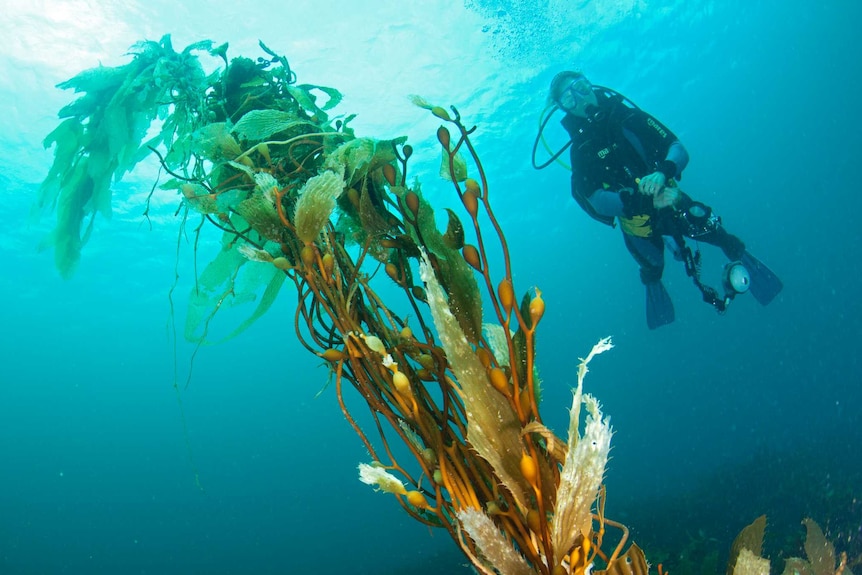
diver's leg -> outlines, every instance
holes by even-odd
[[[730,261],[738,261],[742,263],[749,273],[751,280],[750,290],[754,298],[763,305],[770,303],[783,288],[783,283],[767,266],[747,251],[744,242],[736,236],[727,232],[721,223],[721,219],[715,215],[709,207],[696,202],[692,202],[679,212],[678,223],[681,227],[680,231],[687,237],[719,247]]]
[[[780,292],[783,288],[783,283],[777,275],[762,262],[747,251],[744,251],[739,260],[749,273],[751,280],[750,288],[749,290],[754,298],[762,305],[768,305]]]
[[[647,238],[638,237],[623,233],[626,246],[640,267],[640,276],[646,290],[646,303],[647,323],[650,330],[673,322],[675,316],[672,302],[661,280],[664,266],[664,243],[661,236],[655,236]]]
[[[745,245],[738,237],[727,232],[721,224],[721,218],[717,216],[709,206],[695,201],[688,195],[681,192],[673,210],[661,209],[656,218],[658,230],[662,235],[671,236],[680,235],[719,247],[732,262],[740,260],[745,250]]]
[[[727,232],[720,222],[717,222],[708,232],[694,237],[698,241],[717,246],[721,249],[729,260],[734,261],[739,261],[745,252],[745,245],[741,239],[734,235]]]
[[[762,262],[746,250],[745,244],[737,237],[729,233],[719,224],[715,230],[708,234],[697,239],[720,247],[730,261],[736,261],[741,262],[748,272],[751,280],[749,291],[756,300],[762,305],[767,305],[774,299],[783,288],[783,284],[779,277]]]

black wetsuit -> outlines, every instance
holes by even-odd
[[[572,195],[581,207],[593,218],[612,227],[619,218],[627,247],[641,267],[641,278],[644,284],[661,280],[664,263],[664,236],[676,237],[691,236],[678,215],[694,203],[687,195],[680,193],[681,197],[675,208],[654,209],[652,197],[638,192],[637,180],[657,171],[663,172],[668,181],[680,179],[688,161],[687,151],[678,139],[666,126],[619,94],[609,89],[594,85],[593,91],[597,98],[597,107],[589,107],[586,118],[567,114],[561,122],[571,137]],[[730,259],[737,259],[745,249],[743,243],[719,226],[707,234],[702,234],[696,239],[720,246]]]

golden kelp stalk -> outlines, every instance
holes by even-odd
[[[88,93],[62,112],[66,120],[45,142],[57,144],[55,161],[37,204],[64,207],[54,239],[62,272],[69,273],[82,243],[81,222],[111,203],[107,183],[132,167],[133,160],[155,151],[170,179],[161,186],[178,192],[184,226],[194,214],[223,231],[222,250],[199,277],[194,328],[204,327],[197,340],[205,339],[209,322],[228,299],[237,297],[238,276],[257,265],[264,296],[247,324],[266,311],[285,280],[295,285],[298,299],[293,328],[303,346],[329,363],[340,408],[371,455],[372,463],[359,465],[360,479],[390,493],[413,519],[447,530],[480,573],[580,575],[597,564],[618,575],[647,573],[644,556],[634,544],[621,556],[628,535],[624,527],[604,517],[603,478],[612,431],[596,400],[581,389],[590,359],[611,347],[610,339],[599,342],[579,366],[566,442],[541,424],[535,352],[537,330],[546,307],[538,288],[516,298],[506,239],[490,204],[490,183],[459,113],[414,100],[444,122],[436,134],[443,152],[443,169],[469,216],[472,235],[450,209],[447,231],[438,231],[432,209],[417,186],[405,185],[412,148],[401,139],[385,141],[356,137],[348,127],[351,117],[330,121],[326,112],[342,98],[332,88],[298,85],[286,59],[260,44],[270,59],[227,59],[225,47],[202,42],[176,54],[168,38],[139,44],[134,62],[124,67],[88,70],[63,85]],[[353,387],[366,402],[376,427],[375,439],[362,430],[345,405],[345,386]],[[225,59],[225,70],[206,76],[193,54],[203,50]],[[148,143],[139,141],[154,118],[164,118],[162,131]],[[615,549],[605,549],[605,528],[622,529]],[[394,283],[401,295],[383,298],[375,286]],[[402,444],[413,457],[395,457],[394,441]],[[501,270],[491,269],[491,251],[501,254]],[[325,106],[315,104],[320,92],[330,97]],[[101,161],[119,150],[121,161]],[[582,406],[586,412],[583,430],[579,426]]]

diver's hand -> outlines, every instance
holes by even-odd
[[[653,196],[653,205],[655,209],[661,209],[667,207],[675,207],[681,197],[680,194],[679,189],[675,187],[666,187],[660,192]]]
[[[664,189],[666,182],[666,177],[662,172],[657,171],[640,179],[638,186],[638,189],[640,193],[654,197]]]

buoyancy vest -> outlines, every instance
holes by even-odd
[[[614,226],[614,217],[597,214],[588,199],[596,190],[602,188],[612,190],[633,189],[637,187],[636,179],[655,171],[657,164],[665,159],[670,146],[677,138],[669,129],[622,95],[608,88],[593,86],[599,104],[590,111],[587,118],[578,117],[568,114],[562,119],[562,124],[572,139],[571,155],[572,169],[572,196],[588,215],[605,224]],[[643,211],[640,206],[628,205],[627,210],[632,216]],[[637,202],[639,194],[631,194],[628,199]]]

